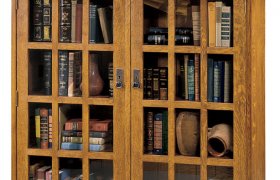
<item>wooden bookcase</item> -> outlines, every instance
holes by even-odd
[[[59,0],[52,0],[52,42],[29,42],[29,6],[30,0],[12,0],[13,7],[12,24],[12,117],[12,175],[14,180],[28,179],[29,157],[50,157],[52,167],[52,176],[54,180],[59,179],[60,159],[65,158],[78,158],[82,160],[83,179],[89,179],[89,160],[110,160],[113,164],[113,178],[117,180],[130,179],[144,179],[144,171],[165,171],[168,180],[176,179],[177,169],[195,168],[197,178],[203,180],[209,179],[211,172],[210,167],[226,167],[230,168],[234,180],[265,179],[265,167],[264,98],[264,18],[265,0],[233,0],[233,46],[229,48],[208,48],[207,0],[199,0],[200,9],[201,31],[200,46],[181,46],[175,45],[176,9],[176,0],[168,0],[166,16],[157,22],[164,23],[168,29],[168,45],[146,45],[143,40],[144,38],[145,16],[143,0],[113,0],[113,44],[89,44],[89,0],[83,0],[83,14],[82,43],[60,43],[58,38],[59,32]],[[113,152],[89,152],[89,141],[83,141],[83,151],[72,151],[60,150],[58,128],[59,130],[59,107],[63,104],[77,104],[82,107],[83,130],[83,139],[89,139],[89,127],[90,105],[113,107]],[[234,90],[233,103],[213,103],[207,101],[207,65],[208,55],[231,55],[233,63],[233,84]],[[207,147],[208,119],[209,111],[227,111],[232,113],[233,123],[233,145],[234,152],[232,158],[215,158],[208,156]],[[144,114],[145,108],[160,108],[168,110],[168,155],[152,155],[143,153],[143,144]],[[58,50],[77,50],[82,52],[82,76],[83,82],[82,97],[59,97],[58,92]],[[176,95],[176,54],[200,54],[200,102],[177,100]],[[89,55],[91,51],[113,52],[114,88],[114,98],[102,97],[90,97],[89,92]],[[165,54],[168,71],[168,100],[147,100],[143,98],[143,78],[144,56],[150,53]],[[200,112],[200,153],[194,157],[178,155],[176,151],[175,120],[179,109],[193,109]],[[39,149],[29,148],[29,106],[33,103],[47,103],[52,107],[53,119],[53,146],[49,149]],[[40,50],[50,50],[52,54],[52,95],[48,96],[28,94],[28,76],[29,50]],[[124,71],[124,86],[120,88],[115,88],[116,80],[115,74],[118,68]],[[140,70],[140,88],[132,88],[134,70]],[[146,18],[155,18],[152,14]]]

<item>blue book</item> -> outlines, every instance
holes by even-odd
[[[214,61],[213,66],[214,64],[214,102],[223,102],[224,86],[224,61]]]
[[[194,64],[194,60],[192,59],[190,59],[188,63],[188,72],[187,70],[188,74],[188,96],[189,101],[195,101],[195,80],[194,71],[195,67]]]
[[[60,180],[66,180],[64,179],[70,178],[70,174],[71,170],[69,169],[61,169],[59,172],[59,174]]]
[[[224,102],[224,86],[225,82],[224,84],[225,72],[225,61],[219,61],[218,65],[219,63],[219,68],[221,72],[221,78],[220,76],[221,82],[220,91],[221,97],[221,101],[219,102]]]
[[[82,144],[76,143],[72,143],[65,142],[61,143],[61,149],[66,150],[82,150]]]
[[[104,145],[96,144],[90,144],[89,147],[90,152],[91,151],[98,152],[108,150],[112,148],[112,145],[108,144],[102,144]]]
[[[207,65],[208,69],[206,70],[208,70],[207,77],[207,87],[208,85],[207,90],[208,102],[213,102],[214,100],[214,96],[213,98],[214,92],[213,93],[214,89],[214,69],[213,71],[214,66],[214,64],[213,66],[214,61],[211,57],[210,59],[209,57]]]

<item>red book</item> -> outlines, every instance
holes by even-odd
[[[80,4],[77,4],[76,9],[76,41],[77,43],[81,43],[82,41],[82,15],[83,11],[82,8],[83,10],[82,6],[84,5]]]
[[[195,72],[194,71],[195,79],[195,101],[200,101],[200,56],[199,54],[195,54],[195,65],[194,63],[195,68],[194,70]]]
[[[89,130],[92,131],[109,131],[112,127],[112,121],[111,119],[103,120],[92,119],[91,121],[90,119],[89,126]]]
[[[49,132],[48,115],[48,109],[44,108],[40,108],[40,139],[41,149],[48,149],[48,145],[49,141],[48,139],[49,135],[48,130]]]
[[[65,130],[69,130],[70,131],[74,130],[78,131],[82,131],[82,119],[69,119],[71,120],[67,120],[67,122],[65,124]]]

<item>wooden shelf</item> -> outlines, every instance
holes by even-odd
[[[202,105],[201,107],[201,102],[190,101],[178,100],[173,102],[173,107],[176,108],[192,109],[201,109]]]
[[[89,159],[98,159],[109,160],[113,160],[114,158],[114,153],[112,152],[89,152],[88,155]]]
[[[89,97],[91,98],[87,98],[87,103],[91,105],[107,105],[112,106],[114,103],[113,98],[105,97]]]
[[[180,156],[175,156],[174,159],[175,163],[180,164],[187,164],[200,165],[201,163],[201,158],[199,157],[181,156],[179,155]]]
[[[209,110],[226,110],[233,111],[234,109],[234,104],[232,103],[219,103],[207,102],[206,104],[206,108]]]
[[[208,158],[207,161],[207,165],[212,166],[222,166],[233,167],[233,159],[229,159],[217,158]]]
[[[175,46],[175,53],[197,53],[197,54],[201,53],[201,47],[199,46]]]
[[[152,155],[144,154],[143,157],[143,161],[146,162],[154,162],[163,163],[167,163],[168,161],[168,156],[166,155]]]
[[[61,50],[83,50],[83,44],[79,43],[59,43],[58,45],[58,49]]]
[[[169,104],[168,100],[143,100],[142,102],[144,107],[157,107],[168,108]]]
[[[65,97],[61,96],[59,97],[58,98],[58,103],[63,104],[82,104],[83,102],[83,98],[81,97]]]
[[[88,50],[91,51],[114,51],[114,45],[112,44],[89,44],[88,46]]]
[[[154,52],[163,53],[167,53],[168,51],[168,45],[143,45],[143,52]]]
[[[232,55],[236,52],[235,49],[236,48],[228,47],[230,48],[218,47],[208,47],[207,50],[207,54],[215,54],[228,55]]]
[[[33,95],[29,95],[28,98],[28,102],[32,102],[43,103],[51,103],[52,101],[52,96],[41,96]]]
[[[51,50],[52,48],[52,43],[50,42],[29,42],[27,46],[28,49],[47,49]]]
[[[47,156],[51,157],[52,155],[52,149],[40,149],[30,148],[28,149],[27,150],[27,154],[31,156]]]
[[[59,150],[57,153],[58,157],[73,158],[82,158],[83,156],[83,151],[69,150]]]

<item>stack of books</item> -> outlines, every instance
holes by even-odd
[[[61,149],[66,150],[82,150],[82,119],[78,119],[80,118],[76,119],[71,119],[67,120],[64,126],[64,130],[61,133]]]
[[[52,178],[52,168],[53,167],[44,165],[41,163],[36,163],[31,165],[30,164],[29,171],[29,180],[39,180],[43,179],[46,180],[51,180]]]
[[[91,119],[89,123],[89,131],[90,129],[89,136],[89,150],[92,151],[98,152],[103,151],[111,151],[113,146],[112,147],[113,137],[113,132],[112,134],[113,128],[113,124],[111,119],[102,120],[96,119]]]

